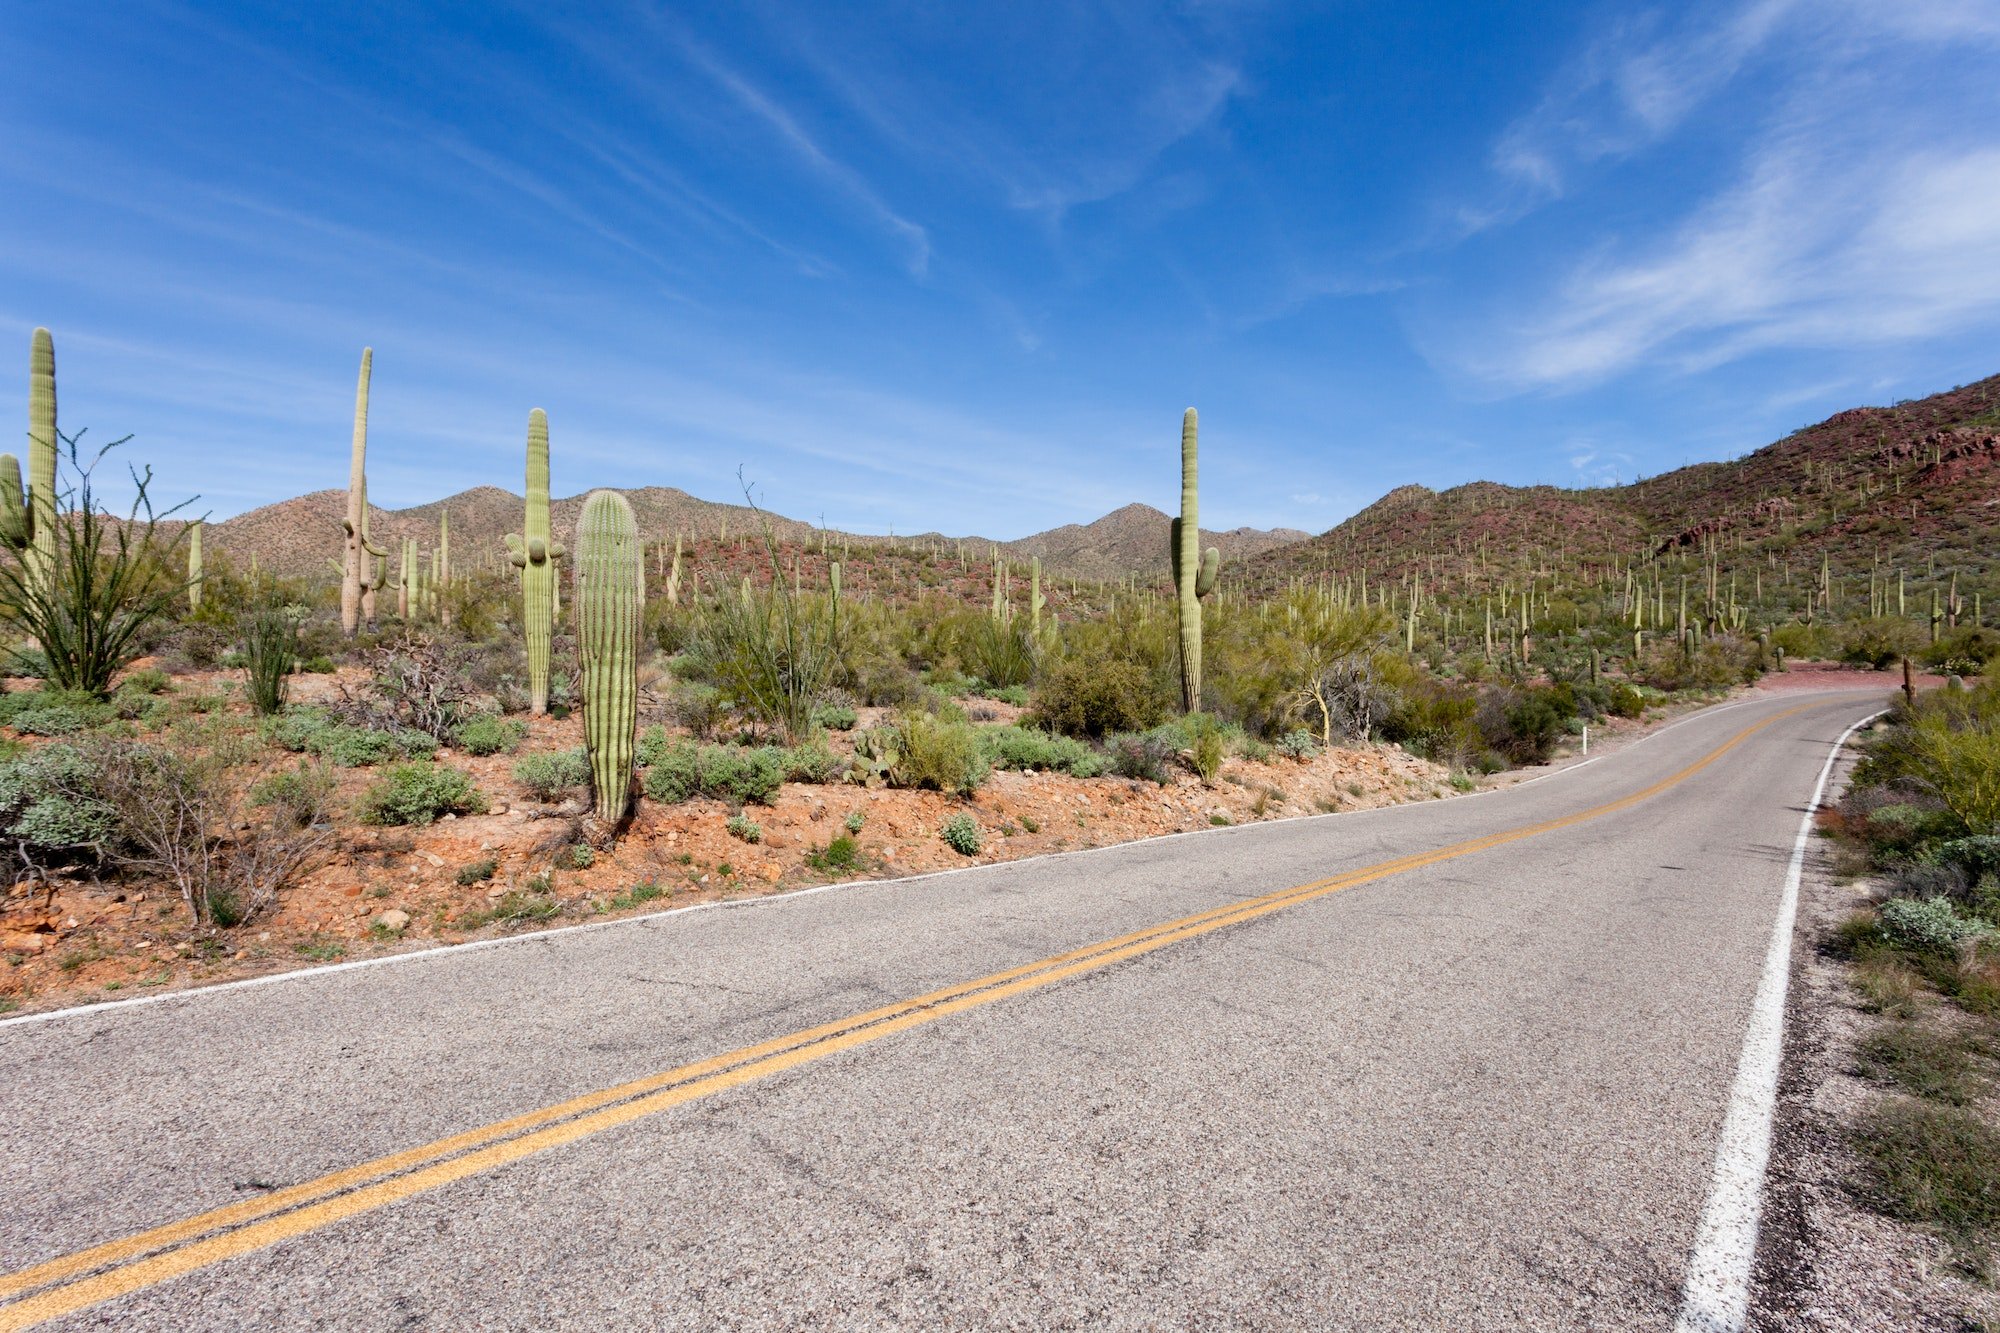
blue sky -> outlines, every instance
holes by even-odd
[[[397,507],[490,481],[518,490],[527,410],[550,412],[556,492],[658,483],[730,500],[739,466],[774,510],[859,531],[940,529],[1009,538],[1137,501],[1176,503],[1179,410],[1202,409],[1204,525],[1325,528],[1399,483],[1600,483],[1745,451],[1846,406],[1920,395],[2000,371],[2000,7],[1989,0],[1760,0],[1662,5],[1507,3],[896,4],[186,6],[124,1],[15,7],[0,30],[0,337],[24,354],[34,324],[56,331],[64,428],[136,436],[133,454],[218,516],[343,481],[357,354],[375,347],[370,496]],[[26,366],[5,379],[0,411],[25,421]]]

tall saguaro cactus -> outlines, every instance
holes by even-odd
[[[1191,713],[1201,708],[1202,656],[1202,615],[1200,601],[1213,591],[1219,572],[1219,549],[1199,550],[1197,458],[1198,416],[1192,406],[1184,411],[1181,446],[1182,487],[1181,514],[1170,522],[1170,560],[1177,597],[1184,710]]]
[[[187,556],[188,568],[188,580],[187,595],[191,612],[199,612],[202,599],[204,570],[202,548],[203,521],[196,519],[189,525],[189,543]]]
[[[345,545],[342,572],[341,619],[344,634],[355,636],[363,619],[374,623],[374,592],[385,583],[380,561],[386,561],[387,552],[375,547],[369,539],[365,465],[369,392],[372,369],[372,349],[364,347],[359,370],[351,455],[347,510],[344,522]]]
[[[584,735],[591,764],[597,818],[612,826],[622,819],[628,806],[634,762],[637,713],[637,659],[644,599],[642,545],[634,512],[622,495],[599,489],[586,499],[577,531],[575,616],[582,669]]]
[[[531,711],[538,715],[547,713],[550,673],[550,646],[555,610],[556,565],[565,554],[562,544],[551,539],[549,512],[549,440],[545,411],[537,407],[530,412],[527,440],[526,501],[523,533],[506,536],[511,562],[521,570],[524,626],[528,661]]]
[[[29,504],[25,535],[30,544],[28,566],[34,579],[47,579],[56,559],[55,502],[58,437],[55,368],[52,337],[48,329],[37,327],[31,341],[30,392]]]

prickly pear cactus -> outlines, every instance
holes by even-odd
[[[550,645],[555,613],[556,565],[565,553],[562,544],[551,539],[549,513],[549,441],[546,415],[541,408],[531,410],[527,434],[526,507],[523,533],[506,536],[511,562],[521,570],[524,627],[528,662],[531,711],[538,715],[547,713],[550,673]]]
[[[596,816],[610,826],[622,820],[628,806],[634,761],[637,712],[637,664],[643,607],[643,548],[630,504],[616,492],[600,490],[587,497],[579,522],[575,558],[575,616],[582,670],[584,735],[592,769]]]

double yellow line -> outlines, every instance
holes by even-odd
[[[29,1327],[625,1124],[956,1014],[1034,990],[1352,887],[1579,824],[1630,808],[1688,779],[1764,728],[1811,705],[1801,705],[1773,715],[1743,730],[1695,763],[1631,795],[1577,813],[1395,859],[1181,918],[566,1101],[0,1276],[1,1333]]]

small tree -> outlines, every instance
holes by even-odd
[[[47,658],[49,684],[106,697],[113,677],[138,653],[139,634],[150,624],[170,613],[191,582],[177,570],[176,555],[188,529],[183,522],[168,536],[160,526],[192,501],[156,513],[150,500],[151,468],[131,469],[135,493],[130,510],[122,519],[101,506],[93,490],[93,473],[106,455],[132,437],[124,437],[100,448],[86,464],[80,457],[81,434],[59,436],[58,460],[70,486],[59,491],[51,507],[23,501],[18,466],[11,455],[0,455],[0,542],[13,554],[0,560],[0,622],[35,640]],[[33,523],[45,523],[53,512],[53,558],[42,568],[24,558],[35,540],[26,505],[33,504]]]

